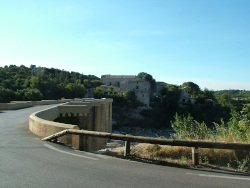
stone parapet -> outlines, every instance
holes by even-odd
[[[30,101],[11,101],[11,103],[0,103],[0,110],[11,110],[15,109],[24,108],[30,107],[32,106],[32,102]]]
[[[29,127],[31,131],[39,136],[46,137],[66,129],[81,129],[93,131],[112,132],[112,105],[113,99],[107,99],[85,99],[79,100],[79,99],[72,101],[66,103],[58,106],[34,113],[30,116],[30,120]],[[104,148],[107,143],[107,139],[99,138],[84,137],[81,142],[85,150],[91,151],[98,150]],[[67,117],[74,116],[78,118],[80,124],[76,125],[72,125],[54,122],[53,122],[58,116]],[[68,135],[65,137],[63,137],[58,140],[64,143],[68,143],[75,147],[79,147],[79,136],[74,136]]]
[[[60,100],[49,100],[33,101],[12,101],[9,103],[0,103],[0,110],[10,110],[24,108],[30,107],[36,105],[44,105],[55,104],[66,103],[71,101],[74,99],[64,99]]]
[[[42,105],[55,104],[59,104],[59,101],[57,100],[43,100],[39,101],[32,101],[32,105]]]
[[[30,131],[39,136],[44,137],[49,136],[58,132],[62,131],[66,129],[78,129],[80,128],[76,125],[73,125],[55,122],[51,121],[54,120],[59,115],[57,107],[53,107],[42,111],[36,112],[30,115],[29,120],[29,127]],[[58,139],[58,141],[65,143],[70,144],[75,147],[79,146],[78,145],[77,138],[73,138],[78,136],[67,135]]]

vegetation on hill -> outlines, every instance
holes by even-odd
[[[225,93],[230,95],[231,97],[237,99],[235,98],[240,99],[245,99],[249,97],[250,93],[250,91],[242,90],[221,90],[217,91],[214,91],[214,94],[217,99],[220,95]]]
[[[44,99],[55,100],[63,98],[74,98],[78,97],[80,98],[84,97],[86,93],[86,89],[95,87],[99,86],[104,83],[97,77],[93,75],[85,75],[75,72],[70,72],[53,68],[37,67],[34,64],[29,67],[11,65],[9,66],[0,67],[0,102],[9,102],[15,100],[39,100]]]

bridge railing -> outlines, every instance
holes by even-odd
[[[83,137],[85,136],[98,137],[125,141],[125,150],[124,154],[125,156],[130,155],[130,143],[133,142],[144,143],[155,144],[164,145],[177,146],[192,147],[192,158],[194,166],[199,164],[199,154],[198,156],[199,151],[198,148],[211,148],[222,149],[243,150],[250,150],[250,143],[247,143],[217,142],[206,141],[188,140],[166,139],[158,138],[145,137],[139,136],[124,135],[101,132],[82,130],[71,129],[67,129],[67,130],[62,131],[47,137],[46,137],[41,140],[47,141],[58,140],[56,139],[60,137],[68,134],[79,135],[79,150],[84,150],[82,143]]]

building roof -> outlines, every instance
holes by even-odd
[[[102,75],[101,78],[103,79],[107,78],[112,79],[131,79],[140,78],[138,76],[132,75]]]

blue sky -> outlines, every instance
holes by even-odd
[[[45,0],[41,1],[27,0],[0,0],[0,66],[12,64],[30,66],[31,64],[50,68],[51,67],[88,74],[93,74],[99,77],[104,74],[127,75],[136,75],[141,72],[146,72],[150,74],[158,81],[163,81],[167,83],[180,85],[184,82],[191,81],[199,85],[201,89],[207,88],[215,90],[230,89],[243,89],[250,90],[250,7],[250,0],[244,0],[125,0]]]

